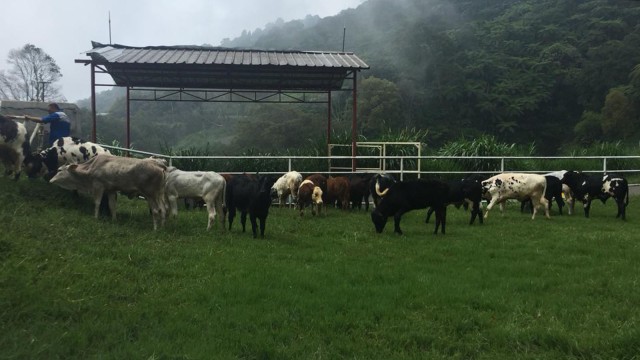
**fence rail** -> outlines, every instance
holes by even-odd
[[[419,177],[430,174],[446,175],[463,174],[493,174],[505,172],[546,173],[554,171],[571,169],[591,173],[603,173],[640,174],[640,156],[476,156],[460,157],[448,156],[398,156],[383,155],[379,156],[356,156],[356,161],[375,160],[382,164],[381,169],[371,168],[357,168],[355,173],[382,171],[398,175],[401,180],[406,176]],[[353,173],[350,168],[333,171],[328,167],[329,160],[351,160],[352,156],[185,156],[161,154],[106,145],[100,145],[117,154],[147,157],[151,156],[166,159],[170,165],[189,165],[189,162],[202,161],[218,161],[217,166],[205,166],[199,170],[208,170],[231,173],[256,172],[267,174],[279,174],[293,170],[309,173],[348,174]],[[562,161],[562,168],[549,164]],[[231,169],[239,164],[245,167],[238,170]],[[415,163],[421,163],[420,168],[416,168]],[[307,163],[301,166],[302,161]]]

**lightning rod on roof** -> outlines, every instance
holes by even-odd
[[[109,42],[110,46],[112,44],[111,33],[111,26],[110,11],[108,13],[108,18],[109,34]]]

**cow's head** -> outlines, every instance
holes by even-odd
[[[76,163],[71,165],[64,165],[59,168],[57,173],[48,181],[53,184],[54,184],[68,190],[79,190],[79,183],[76,174],[76,169],[78,166]]]
[[[386,224],[388,217],[384,215],[377,209],[375,209],[371,214],[371,218],[374,225],[377,233],[382,233],[383,230]]]
[[[323,203],[322,197],[323,193],[320,187],[316,186],[313,189],[312,195],[311,196],[312,202],[318,205],[322,205]]]

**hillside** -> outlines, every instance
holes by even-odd
[[[278,21],[260,29],[244,32],[237,38],[223,41],[222,46],[266,49],[341,50],[346,27],[345,50],[354,52],[371,66],[371,70],[362,73],[359,100],[359,133],[370,141],[405,128],[429,129],[429,145],[439,146],[453,139],[478,137],[481,133],[493,135],[504,141],[527,144],[533,141],[544,154],[558,153],[565,144],[584,146],[600,140],[621,140],[632,143],[640,139],[640,1],[514,0],[429,0],[369,0],[357,8],[346,10],[335,16],[323,18],[313,17],[288,22]],[[134,132],[146,134],[153,130],[153,139],[135,138],[141,148],[158,148],[160,143],[177,144],[186,136],[195,139],[217,142],[216,134],[200,136],[193,133],[212,130],[207,124],[212,121],[227,132],[220,146],[232,152],[251,147],[266,151],[297,146],[296,135],[286,131],[292,126],[308,129],[307,137],[318,138],[322,136],[326,116],[322,108],[253,105],[236,107],[222,104],[191,104],[175,117],[165,116],[183,106],[166,104],[136,105],[132,109]],[[334,104],[335,131],[339,134],[349,129],[350,99],[338,96]],[[257,133],[274,140],[266,143],[255,142]],[[122,111],[113,109],[115,123]]]

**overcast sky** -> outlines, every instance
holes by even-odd
[[[3,28],[0,32],[0,70],[7,70],[6,57],[10,50],[22,48],[25,44],[30,43],[42,49],[54,59],[61,69],[63,76],[59,84],[62,93],[70,103],[90,96],[90,72],[88,67],[74,63],[74,59],[89,59],[84,53],[91,48],[91,40],[109,44],[108,18],[111,13],[111,34],[113,43],[134,46],[167,45],[200,45],[207,44],[218,46],[223,38],[236,38],[244,30],[252,31],[280,18],[286,21],[303,18],[307,15],[332,16],[348,8],[355,8],[366,0],[146,0],[16,0],[1,2]],[[324,50],[320,49],[302,49],[307,50]]]

